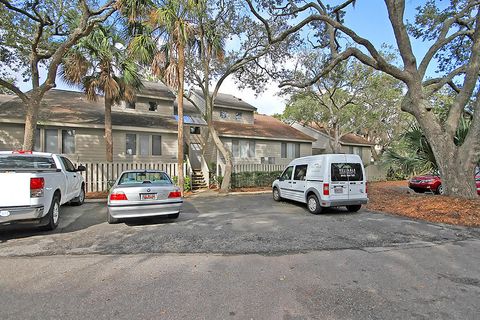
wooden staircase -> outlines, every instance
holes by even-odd
[[[208,188],[201,170],[193,170],[192,175],[192,189],[193,191],[201,189],[205,189]]]

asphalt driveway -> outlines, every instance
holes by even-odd
[[[480,287],[480,231],[476,229],[433,224],[363,210],[354,214],[338,209],[316,216],[310,214],[303,206],[288,202],[275,203],[269,195],[235,196],[188,199],[179,220],[154,219],[107,225],[105,204],[90,203],[80,207],[64,207],[60,227],[53,232],[43,233],[32,230],[0,228],[0,309],[4,319],[328,319],[478,319]]]
[[[357,213],[349,213],[342,209],[331,209],[320,215],[311,215],[303,205],[290,202],[274,202],[269,194],[214,197],[201,197],[187,200],[178,220],[160,219],[146,219],[132,220],[113,225],[106,224],[106,203],[87,203],[80,207],[63,206],[60,227],[52,232],[40,232],[33,230],[3,228],[0,235],[0,256],[28,256],[69,254],[128,254],[151,253],[199,253],[242,254],[257,253],[265,255],[274,255],[322,250],[356,249],[371,250],[384,250],[384,248],[428,246],[480,238],[480,229],[475,229],[426,223],[391,215],[369,212],[363,209]]]

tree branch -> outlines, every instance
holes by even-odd
[[[24,103],[28,103],[29,99],[27,95],[20,90],[17,86],[5,80],[0,78],[0,86],[2,86],[15,93]]]

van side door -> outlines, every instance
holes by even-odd
[[[306,189],[306,177],[308,166],[305,164],[301,165],[296,165],[294,171],[292,182],[292,196],[294,196],[294,200],[301,202],[306,203],[305,191]]]
[[[282,198],[291,199],[293,200],[292,193],[293,195],[292,188],[292,180],[293,166],[288,166],[284,171],[280,177],[279,181],[280,193]]]

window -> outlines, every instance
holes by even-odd
[[[55,162],[52,157],[34,156],[24,156],[22,155],[18,156],[10,154],[4,154],[0,156],[0,169],[25,168],[25,169],[36,168],[44,169],[45,168],[50,168],[57,169]]]
[[[178,106],[175,105],[174,108],[174,115],[178,115]]]
[[[136,107],[136,103],[134,101],[128,102],[127,100],[126,104],[126,108],[129,109],[135,109]]]
[[[149,111],[157,111],[157,106],[158,106],[156,102],[150,101],[149,104]]]
[[[281,146],[281,157],[284,158],[291,158],[291,159],[300,157],[300,144],[298,143],[282,143]]]
[[[232,153],[234,158],[255,158],[255,141],[247,140],[239,140],[236,139],[232,140]]]
[[[293,166],[290,166],[289,168],[288,166],[282,174],[280,178],[283,180],[291,180],[293,170]]]
[[[362,167],[360,163],[331,163],[331,181],[363,181],[363,174]]]
[[[75,130],[62,130],[62,153],[65,154],[74,154],[75,152]]]
[[[170,179],[165,173],[161,172],[130,172],[122,174],[122,175],[119,181],[118,185],[133,184],[145,184],[166,185],[170,185],[173,183]]]
[[[261,164],[275,164],[275,157],[261,157]]]
[[[306,175],[307,171],[307,165],[297,165],[295,168],[294,176],[293,180],[301,181],[305,180]]]
[[[200,134],[200,127],[190,127],[190,133],[193,134]]]
[[[136,155],[136,134],[126,134],[126,154],[129,155]]]
[[[154,155],[158,156],[162,155],[161,138],[161,136],[159,135],[152,135],[152,155]]]
[[[58,153],[59,148],[58,143],[58,130],[56,129],[45,129],[45,152],[54,153]]]
[[[75,167],[71,162],[70,160],[64,157],[61,157],[61,160],[64,166],[66,171],[69,172],[76,172]]]
[[[139,135],[139,155],[145,156],[149,155],[149,135]]]
[[[240,121],[242,120],[242,112],[236,112],[235,115],[235,120]]]
[[[225,119],[227,119],[228,115],[226,111],[220,111],[220,118]]]
[[[39,128],[37,128],[35,134],[35,140],[34,151],[40,151],[42,150],[41,145],[41,133]]]

